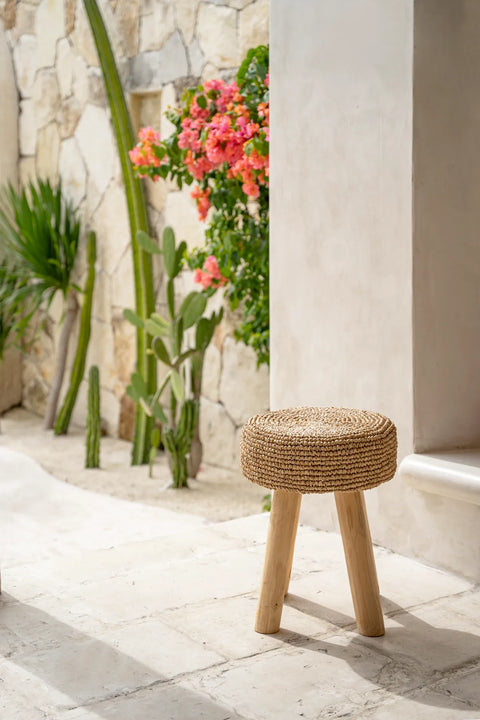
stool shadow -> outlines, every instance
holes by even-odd
[[[381,597],[385,611],[400,627],[387,627],[385,636],[371,638],[357,634],[353,637],[348,636],[348,643],[340,645],[328,640],[291,631],[292,635],[278,638],[290,645],[300,646],[308,650],[327,654],[345,661],[353,671],[379,687],[399,696],[410,696],[414,690],[434,685],[449,673],[476,662],[480,662],[480,636],[468,632],[433,626],[387,598]],[[285,604],[311,616],[326,620],[343,631],[356,631],[356,623],[354,618],[310,600],[289,593],[285,599]],[[466,709],[465,703],[448,694],[433,690],[427,696],[416,695],[415,700],[424,704],[453,709]],[[362,660],[364,656],[359,650],[366,650],[385,657],[387,661],[380,672],[371,670],[371,664]],[[480,666],[477,670],[480,685]],[[330,636],[336,633],[333,629]]]

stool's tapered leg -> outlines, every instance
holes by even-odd
[[[352,492],[336,492],[335,497],[352,596],[359,634],[373,637],[383,635],[385,631],[382,611],[380,603],[378,582],[371,538],[363,493],[361,490]]]
[[[301,500],[301,494],[282,490],[275,490],[273,495],[263,572],[262,583],[255,621],[255,630],[260,633],[269,634],[279,632],[285,589],[291,568],[298,518],[298,513]]]
[[[291,537],[289,558],[288,560],[287,573],[284,593],[284,597],[288,594],[294,555],[296,535],[297,531],[300,512],[301,504],[301,495],[299,495],[299,500],[297,504],[293,526],[293,532]]]

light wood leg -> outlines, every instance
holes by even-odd
[[[256,616],[255,630],[260,633],[269,634],[278,632],[280,626],[285,590],[292,562],[299,508],[301,501],[301,494],[276,489],[273,494],[265,556],[262,582]]]
[[[362,491],[336,492],[335,497],[353,602],[359,634],[372,637],[383,635],[385,631],[382,611],[380,601],[378,582],[371,538],[365,504],[364,496]]]
[[[298,500],[293,526],[293,530],[290,543],[290,552],[288,562],[287,574],[285,588],[284,593],[284,597],[288,594],[294,555],[296,535],[297,531],[300,512],[301,504],[301,495],[299,495],[299,502]]]

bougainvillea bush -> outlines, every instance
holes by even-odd
[[[189,255],[189,265],[195,272],[195,279],[209,293],[223,285],[232,309],[242,306],[243,320],[235,336],[255,350],[259,364],[269,362],[269,97],[268,48],[261,46],[250,50],[237,75],[236,81],[228,83],[220,79],[209,81],[184,93],[182,108],[169,110],[167,116],[176,129],[165,141],[151,128],[143,128],[139,134],[139,143],[129,154],[138,174],[154,179],[174,178],[179,186],[193,185],[192,196],[196,200],[199,218],[206,223],[205,247]]]

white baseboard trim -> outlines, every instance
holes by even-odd
[[[399,465],[399,475],[407,484],[419,490],[440,495],[473,504],[480,505],[480,448],[463,450],[445,451],[432,453],[412,454],[405,457]]]

